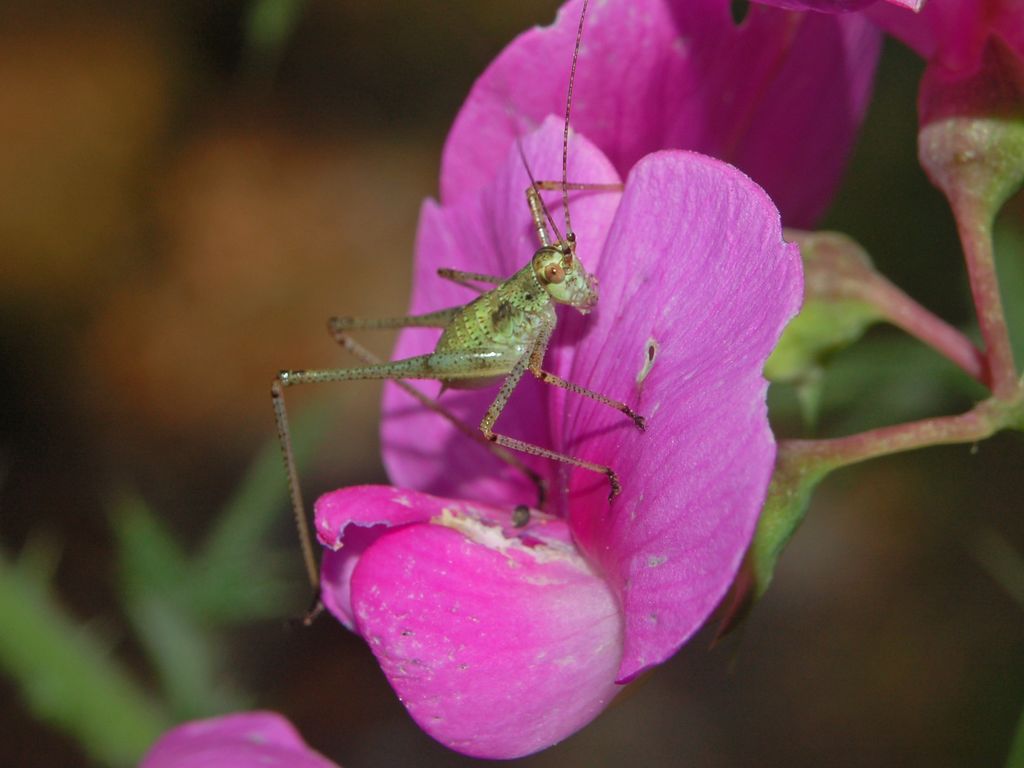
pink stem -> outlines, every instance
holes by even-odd
[[[1009,399],[1003,400],[993,398],[979,404],[969,412],[955,416],[937,417],[871,430],[845,437],[820,440],[785,440],[780,442],[779,453],[786,462],[827,471],[877,457],[933,445],[974,442],[987,438],[1002,428],[1013,426],[1024,429],[1024,386],[1015,385]]]
[[[1011,396],[1017,386],[1014,359],[1000,294],[994,259],[991,231],[991,221],[980,205],[974,205],[964,199],[960,202],[953,198],[953,208],[962,244],[974,302],[982,335],[984,339],[990,389],[997,398],[1006,398]]]
[[[973,378],[982,383],[989,383],[987,361],[975,344],[960,331],[925,308],[889,281],[880,276],[865,287],[866,298],[883,311],[888,321],[937,350]]]

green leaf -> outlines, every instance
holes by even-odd
[[[169,719],[107,651],[106,644],[92,631],[79,625],[58,606],[47,584],[29,567],[16,566],[0,555],[0,613],[4,620],[4,628],[0,635],[0,666],[18,685],[29,708],[36,717],[67,733],[77,741],[96,762],[113,766],[133,764],[150,744],[171,724]]]
[[[155,512],[139,496],[124,492],[113,506],[111,520],[118,541],[126,612],[160,679],[164,696],[177,719],[189,719],[245,707],[243,696],[222,686],[224,664],[218,650],[220,641],[217,630],[225,624],[281,615],[289,587],[286,564],[297,565],[297,553],[286,558],[267,548],[271,530],[286,521],[287,485],[276,439],[265,444],[235,494],[217,518],[200,552],[189,558]],[[294,447],[299,462],[309,460],[331,423],[327,405],[307,408],[294,423]]]
[[[1009,214],[997,220],[994,232],[994,248],[1003,306],[1011,339],[1011,343],[1019,371],[1024,362],[1024,215],[1018,210],[1006,212]]]
[[[129,601],[127,609],[132,624],[159,676],[164,697],[175,719],[180,721],[201,718],[246,708],[249,703],[247,698],[228,688],[222,681],[229,676],[224,674],[225,665],[218,650],[221,646],[220,639],[213,633],[198,624],[175,603],[161,598],[157,595],[148,595],[146,599]]]
[[[180,591],[180,587],[189,569],[189,561],[170,532],[156,514],[142,498],[132,492],[122,491],[114,503],[110,513],[111,525],[116,537],[122,577],[122,586],[126,594],[141,599],[147,595],[157,594],[166,596]]]
[[[197,611],[220,621],[241,621],[279,615],[287,593],[287,566],[300,563],[297,547],[284,558],[266,549],[270,531],[287,520],[288,500],[287,482],[276,438],[262,448],[233,497],[219,514],[189,572],[187,588]],[[300,467],[311,459],[334,422],[329,416],[333,407],[328,401],[305,408],[294,420],[292,431],[294,453]]]
[[[275,53],[284,47],[291,35],[305,6],[305,0],[254,0],[249,7],[245,25],[246,38],[250,47],[259,53]]]
[[[1024,609],[1024,558],[1011,544],[1006,538],[995,530],[986,528],[981,530],[976,536],[971,549],[976,560],[1018,605],[1019,608]]]
[[[1006,768],[1024,768],[1024,712],[1022,712],[1018,720],[1010,750],[1006,763]]]

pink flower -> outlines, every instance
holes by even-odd
[[[254,766],[279,766],[283,768],[339,768],[336,764],[323,757],[309,748],[295,729],[285,718],[273,712],[249,712],[226,715],[183,724],[167,732],[153,746],[140,763],[140,768],[250,768]]]
[[[792,10],[809,11],[814,11],[826,13],[841,13],[860,10],[875,4],[879,0],[756,0],[756,2]],[[916,11],[924,5],[925,0],[886,0],[890,5]]]
[[[944,0],[928,3],[920,13],[916,14],[894,8],[880,6],[871,10],[870,15],[882,28],[902,41],[935,66],[939,66],[951,73],[959,72],[965,74],[978,67],[985,48],[994,37],[1015,53],[1018,59],[1024,58],[1024,5],[1018,0]]]
[[[1010,120],[1018,120],[1024,91],[1024,4],[1019,0],[947,0],[931,3],[918,15],[890,8],[872,9],[871,16],[880,26],[907,44],[929,62],[919,92],[919,116],[922,127],[947,118],[1014,116]],[[926,169],[940,187],[947,187],[940,179],[946,169],[937,167],[934,147],[928,147],[922,156]],[[978,155],[981,147],[960,146],[954,153]]]
[[[772,470],[775,448],[767,420],[762,365],[803,295],[798,249],[782,240],[778,211],[764,192],[741,172],[717,160],[680,150],[648,154],[630,170],[623,193],[573,193],[571,207],[579,257],[600,282],[600,301],[591,316],[563,313],[544,367],[568,380],[626,401],[647,417],[646,433],[607,407],[526,377],[496,425],[499,431],[616,468],[623,492],[609,504],[606,477],[539,459],[529,463],[551,480],[550,514],[536,514],[524,529],[510,527],[511,509],[535,498],[533,487],[483,448],[391,386],[385,395],[384,452],[392,478],[399,487],[353,487],[325,495],[316,504],[317,535],[329,549],[323,568],[325,604],[343,623],[366,639],[403,703],[422,728],[449,747],[477,757],[510,758],[543,749],[582,727],[606,706],[623,684],[668,658],[699,628],[724,594],[749,543]],[[427,201],[420,222],[412,312],[465,303],[473,294],[435,277],[439,266],[507,276],[526,263],[537,246],[524,199],[528,179],[516,149],[507,147],[489,179],[442,205]],[[522,141],[536,178],[561,177],[561,121],[554,116]],[[581,134],[571,136],[568,178],[593,182],[618,181],[614,165]],[[495,395],[494,390],[445,392],[441,401],[476,425]],[[396,358],[429,351],[437,334],[417,329],[400,337]],[[561,221],[555,193],[548,200],[556,221]]]
[[[800,14],[752,4],[741,25],[733,23],[728,0],[609,0],[590,5],[578,64],[572,126],[600,147],[623,177],[646,153],[669,148],[690,149],[723,159],[745,171],[772,196],[787,226],[810,227],[823,211],[839,181],[869,99],[882,35],[861,15]],[[569,60],[574,44],[581,2],[566,2],[552,26],[528,30],[507,47],[477,81],[449,133],[442,160],[441,201],[447,205],[474,194],[499,168],[514,137],[538,125],[548,114],[564,114]]]
[[[871,10],[871,17],[922,55],[928,61],[918,94],[918,157],[928,177],[945,194],[956,220],[985,349],[986,365],[985,379],[996,397],[1006,397],[1016,389],[1018,375],[1006,322],[993,255],[992,228],[996,213],[1024,181],[1024,165],[1021,161],[1021,147],[1024,140],[1024,2],[1020,0],[947,0],[931,3],[918,15],[881,8]]]

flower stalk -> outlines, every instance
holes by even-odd
[[[1014,391],[1007,397],[993,397],[983,401],[965,413],[952,416],[934,417],[907,423],[879,428],[844,437],[820,440],[807,440],[793,439],[780,441],[777,466],[784,468],[799,466],[802,474],[819,475],[846,466],[877,457],[933,445],[978,442],[1005,428],[1024,429],[1024,380],[1014,383]]]
[[[780,554],[802,521],[814,488],[830,472],[853,464],[891,454],[939,444],[975,443],[1005,429],[1024,430],[1024,379],[1015,382],[1013,391],[1006,397],[993,396],[963,414],[930,418],[876,429],[844,437],[818,440],[792,439],[779,441],[774,474],[749,555],[753,572],[752,588],[758,598],[767,590]],[[726,622],[726,629],[734,623],[731,617]]]
[[[984,339],[990,391],[998,398],[1012,398],[1016,385],[1017,374],[999,288],[992,243],[992,228],[995,215],[1024,178],[1024,63],[995,36],[986,44],[975,70],[959,71],[934,63],[929,69],[921,86],[920,111],[919,155],[922,166],[947,198],[956,221],[981,332]]]
[[[974,379],[983,383],[989,383],[988,362],[980,350],[966,335],[919,303],[882,275],[876,273],[873,280],[864,286],[864,297],[880,310],[887,321],[936,350]]]
[[[872,309],[862,317],[864,321],[885,320],[930,346],[979,382],[988,383],[987,362],[981,351],[966,335],[919,303],[875,269],[868,255],[858,243],[842,233],[825,231],[811,232],[790,229],[785,236],[800,246],[805,268],[805,303],[824,302],[828,304],[830,316],[838,313],[843,302],[856,302]]]
[[[978,201],[962,199],[951,203],[959,232],[981,333],[984,339],[988,386],[995,397],[1011,397],[1015,386],[1016,372],[1007,324],[1000,294],[993,249],[992,232],[993,211],[986,211]]]

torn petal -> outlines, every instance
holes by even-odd
[[[323,558],[321,573],[321,598],[328,610],[350,630],[355,630],[350,600],[350,580],[354,569],[365,551],[381,537],[400,527],[442,517],[446,510],[511,527],[511,511],[455,500],[450,500],[423,493],[386,486],[368,486],[347,487],[322,495],[315,504],[315,525],[318,539],[328,549]]]

